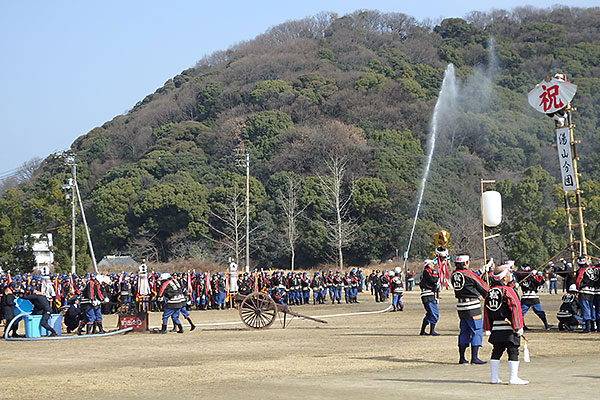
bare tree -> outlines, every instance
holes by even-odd
[[[241,257],[242,257],[243,243],[245,236],[243,232],[243,227],[245,223],[245,218],[243,201],[241,192],[239,192],[237,186],[234,185],[231,192],[227,193],[227,204],[219,210],[209,212],[215,223],[209,221],[209,229],[214,232],[219,239],[215,239],[209,235],[202,235],[216,243],[220,247],[226,249],[228,253],[233,252],[235,263],[238,264]]]
[[[179,231],[170,236],[167,241],[167,246],[169,250],[169,260],[184,259],[205,259],[207,255],[206,249],[199,242],[188,239],[188,232],[184,231]]]
[[[12,188],[18,185],[19,183],[18,179],[14,176],[12,175],[5,178],[1,179],[0,180],[0,194],[2,194]]]
[[[31,179],[36,171],[41,165],[42,159],[38,157],[34,157],[28,161],[24,162],[19,169],[17,175],[19,182],[23,182]]]
[[[440,226],[447,228],[451,228],[452,232],[452,245],[457,252],[469,252],[472,254],[479,254],[482,248],[481,224],[480,215],[475,211],[479,208],[475,205],[472,207],[468,207],[457,209],[456,212],[445,214],[440,222]]]
[[[34,173],[38,169],[41,164],[42,160],[38,157],[34,157],[28,161],[24,162],[20,167],[15,170],[0,175],[0,194],[1,194],[14,187],[22,183],[27,181],[32,178]]]
[[[132,255],[136,259],[145,259],[149,262],[160,262],[160,253],[159,244],[157,244],[157,232],[153,233],[149,231],[144,231],[137,237],[133,240],[128,253]]]
[[[294,271],[295,265],[295,246],[298,238],[297,223],[298,218],[306,208],[308,204],[300,209],[298,204],[299,186],[299,182],[291,175],[286,178],[285,191],[279,191],[278,200],[284,213],[286,221],[285,234],[286,238],[285,245],[290,252],[291,256],[291,270]]]
[[[224,201],[215,206],[213,210],[209,210],[209,234],[200,234],[215,244],[215,259],[223,261],[232,255],[235,262],[239,265],[239,260],[244,258],[246,236],[245,231],[246,216],[245,215],[245,198],[244,193],[240,191],[238,185],[234,185],[226,189],[227,191],[224,195]],[[268,229],[264,229],[266,224],[257,221],[260,215],[252,216],[253,210],[252,204],[250,208],[252,226],[250,230],[250,253],[251,255],[257,251],[258,247],[257,243],[266,239],[271,233]]]
[[[343,182],[347,164],[347,157],[338,153],[332,152],[324,163],[329,176],[325,176],[319,175],[320,184],[324,194],[328,200],[329,205],[334,216],[333,220],[324,220],[325,226],[327,230],[329,243],[336,251],[337,255],[337,264],[339,269],[343,269],[343,250],[352,240],[353,234],[357,227],[350,217],[350,202],[352,195],[352,189],[348,195],[344,195]]]

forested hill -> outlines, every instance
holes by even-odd
[[[341,245],[346,266],[388,259],[406,248],[425,158],[429,125],[447,64],[455,65],[462,100],[442,128],[411,253],[423,257],[432,251],[432,234],[443,228],[451,232],[451,247],[481,255],[479,178],[496,179],[504,197],[503,239],[490,245],[492,255],[535,264],[566,245],[561,193],[555,186],[558,169],[552,121],[527,105],[527,92],[545,77],[562,71],[579,88],[574,101],[577,138],[583,141],[580,152],[589,237],[600,239],[600,168],[598,126],[600,119],[600,8],[585,9],[562,7],[542,10],[526,7],[510,11],[474,12],[463,18],[444,19],[437,24],[424,23],[404,14],[361,10],[344,17],[326,13],[276,26],[254,39],[208,56],[173,78],[122,115],[78,138],[71,147],[78,160],[78,177],[98,256],[117,253],[164,261],[185,257],[222,261],[229,256],[244,258],[245,171],[233,151],[242,145],[249,151],[251,249],[253,262],[264,267],[289,266],[291,250],[287,208],[297,215],[293,232],[296,266],[307,267],[338,259],[336,238]],[[0,250],[6,266],[16,263],[14,245],[30,232],[53,230],[60,268],[70,266],[70,205],[61,189],[70,172],[61,159],[48,157],[32,180],[6,192],[0,204]],[[331,189],[336,189],[335,171],[340,173],[341,224],[337,224]],[[78,227],[79,261],[85,266],[84,232]],[[336,237],[335,226],[344,232]]]

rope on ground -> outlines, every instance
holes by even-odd
[[[370,311],[348,313],[332,314],[315,316],[312,318],[330,318],[347,316],[362,315],[375,314],[387,312],[392,309],[392,305],[389,305],[388,307],[382,310]],[[229,325],[242,324],[242,321],[237,321],[233,322],[219,322],[213,323],[195,324],[196,327],[203,326],[218,326]],[[153,326],[149,329],[159,328],[162,326]],[[282,321],[282,318],[277,318],[277,321]],[[298,317],[296,318],[306,319],[302,317]],[[188,327],[191,325],[183,325]]]
[[[8,335],[13,324],[16,321],[20,318],[31,314],[27,313],[23,313],[18,315],[11,320],[9,324],[6,328],[4,339],[8,341],[29,341],[52,340],[64,340],[75,339],[92,338],[113,336],[119,334],[128,332],[134,329],[130,327],[123,329],[111,332],[101,334],[87,335],[77,336],[79,335],[65,336],[42,337],[34,338],[9,338]]]

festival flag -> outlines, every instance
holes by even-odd
[[[156,289],[156,281],[154,272],[152,272],[151,275],[150,287],[152,295],[152,298],[155,298],[157,294]]]
[[[75,293],[75,287],[72,277],[73,276],[69,274],[68,285],[69,283],[69,297],[73,296]]]
[[[187,293],[190,302],[193,302],[193,292],[191,276],[190,272],[188,270],[187,277]]]
[[[264,272],[261,272],[259,275],[260,278],[262,283],[262,288],[259,290],[263,293],[267,293],[268,287],[268,282],[264,274]],[[255,276],[254,283],[255,281],[257,286],[258,284],[258,278],[257,280]]]
[[[230,282],[229,275],[228,273],[227,275],[225,289],[226,293],[225,302],[228,303],[230,298],[230,285],[229,280]]]
[[[119,275],[118,286],[118,290],[120,293],[121,289],[122,283],[124,279],[124,273],[125,275],[124,270],[120,276]]]
[[[449,282],[450,274],[449,269],[447,264],[447,260],[442,260],[438,257],[436,257],[436,262],[438,265],[438,272],[440,280],[440,286],[445,288],[447,290],[449,286]]]
[[[59,278],[57,277],[56,276],[54,285],[55,287],[55,300],[58,308],[59,307],[62,305],[62,301],[61,287],[59,283]]]
[[[211,290],[210,285],[210,273],[208,270],[205,277],[205,294],[208,296]]]
[[[141,297],[141,293],[140,290],[142,285],[141,284],[141,274],[138,274],[137,282],[136,287],[136,301],[140,301]]]
[[[73,290],[73,294],[75,294],[79,295],[81,293],[79,289],[75,283],[74,283],[72,275],[70,275],[70,283]]]

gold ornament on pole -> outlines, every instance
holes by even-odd
[[[435,244],[437,247],[441,247],[446,248],[448,244],[450,236],[450,235],[447,231],[443,230],[439,232],[434,234],[433,236]]]

